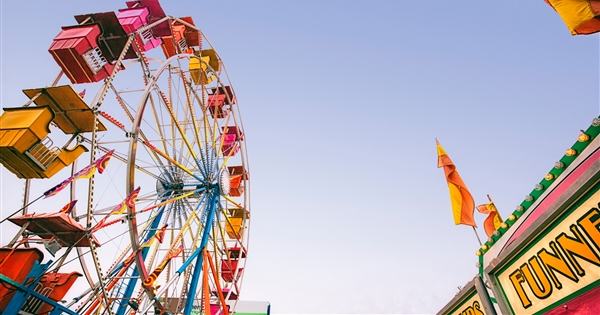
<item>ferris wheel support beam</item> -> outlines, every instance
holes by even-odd
[[[30,179],[26,179],[25,182],[24,193],[23,200],[23,204],[22,211],[23,215],[27,214],[29,200],[30,190]]]
[[[119,308],[116,315],[124,315],[129,301],[135,289],[136,284],[140,274],[137,268],[134,269],[126,289],[123,294],[123,299],[119,306]],[[156,216],[154,218],[149,229],[149,233],[144,241],[145,242],[152,238],[154,236],[162,218],[162,216],[165,205],[162,205],[157,211],[159,214]],[[145,258],[147,255],[149,248],[143,248],[141,252],[142,257]],[[166,199],[163,199],[163,203]]]
[[[201,244],[182,266],[178,271],[179,274],[189,266],[194,258],[196,258],[196,263],[194,267],[193,275],[190,284],[189,289],[187,292],[187,297],[184,312],[185,315],[190,315],[193,307],[193,303],[200,276],[200,271],[202,270],[203,256],[204,249],[207,243],[215,215],[216,204],[218,203],[220,193],[217,187],[213,192],[210,200],[209,209],[204,227]]]
[[[167,290],[169,288],[175,283],[179,281],[181,275],[185,270],[185,268],[179,270],[175,273],[174,277],[167,281],[167,283],[158,290],[154,296],[153,301],[159,301],[156,297],[164,294]],[[186,229],[187,231],[190,224],[189,224],[192,219],[195,218],[201,223],[202,219],[197,216],[197,212],[199,208],[203,203],[206,195],[205,194],[199,202],[197,207],[192,213],[185,224],[183,224],[184,228],[182,229],[181,233],[185,233]],[[142,314],[146,314],[150,308],[154,304],[149,303],[139,312]],[[194,258],[190,257],[190,262]],[[208,208],[210,211],[210,205]],[[197,242],[197,238],[196,240],[193,242]]]
[[[102,297],[101,303],[108,311],[109,315],[113,314],[110,308],[110,303],[107,297],[103,278],[104,278],[99,259],[93,240],[92,235],[88,234],[87,236],[90,241],[90,251],[100,286],[100,290]],[[94,176],[93,172],[88,181],[89,191],[88,189],[87,208],[87,229],[91,228],[93,211],[94,183]],[[97,136],[99,119],[96,115],[94,118],[94,127],[92,131],[92,139],[90,157],[90,164],[93,164],[96,159]],[[88,279],[89,282],[92,279]]]

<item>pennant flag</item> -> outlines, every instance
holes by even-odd
[[[109,214],[110,215],[120,215],[124,213],[127,208],[127,206],[133,207],[135,206],[135,202],[137,198],[138,193],[139,195],[140,187],[139,187],[135,190],[128,196],[119,204],[113,208]]]
[[[135,206],[135,203],[141,187],[138,187],[137,189],[133,191],[130,195],[126,197],[126,199],[114,208],[113,209],[110,214],[113,215],[119,215],[124,213],[128,206],[132,208],[136,207]]]
[[[113,221],[107,224],[106,221],[111,215],[119,215],[124,213],[128,206],[135,207],[135,203],[141,187],[136,188],[128,197],[119,204],[112,209],[105,217],[94,226],[91,231],[94,232],[106,226],[113,224],[120,220]]]
[[[114,149],[113,149],[97,160],[94,163],[100,174],[102,174],[107,166],[110,159],[114,152]]]
[[[488,214],[488,216],[484,222],[484,228],[486,233],[488,237],[491,237],[495,231],[499,228],[502,222],[503,222],[494,204],[490,198],[490,203],[477,206],[478,211],[483,214]]]
[[[44,193],[44,198],[47,198],[53,196],[57,194],[65,188],[71,183],[71,177],[68,178],[68,179],[62,182],[56,186],[45,192]]]
[[[94,173],[97,167],[99,169],[99,173],[102,173],[105,169],[111,156],[115,150],[112,150],[99,159],[95,161],[90,165],[87,166],[56,186],[43,193],[44,198],[48,198],[57,194],[70,184],[73,181],[84,178],[90,178]]]
[[[151,246],[155,239],[162,243],[164,239],[164,234],[166,233],[166,229],[168,225],[169,224],[165,224],[156,234],[141,245],[140,246],[136,252],[131,254],[129,257],[124,260],[123,265],[126,266],[133,261],[135,254],[136,254],[140,251],[145,248],[149,248]]]
[[[133,208],[135,207],[135,203],[139,194],[141,187],[137,187],[124,201],[127,207]]]
[[[156,234],[140,246],[138,250],[140,250],[144,248],[150,247],[150,246],[156,238],[160,243],[162,243],[164,239],[164,234],[166,233],[166,229],[168,225],[169,224],[165,224],[160,230],[155,233]]]
[[[167,255],[167,259],[171,259],[179,256],[180,253],[183,252],[183,245],[180,245],[179,247]]]
[[[600,31],[600,1],[596,0],[543,0],[555,10],[562,19],[573,36],[574,35],[583,35],[592,34]]]
[[[109,160],[115,150],[112,150],[103,156],[73,175],[57,185],[44,192],[44,198],[52,197],[57,194],[66,187],[73,181],[83,178],[88,178],[92,177],[97,168],[100,175],[105,170]]]
[[[151,238],[142,244],[138,249],[139,250],[143,249],[144,248],[149,248],[152,244],[155,239],[153,236],[152,238]]]
[[[137,252],[137,251],[134,253],[130,254],[130,256],[129,256],[123,261],[123,265],[124,267],[128,266],[131,262],[133,262],[135,255]]]
[[[84,98],[86,93],[86,89],[85,89],[79,93],[77,94],[82,98]]]
[[[61,213],[70,214],[72,210],[77,202],[77,200],[73,200],[63,207],[59,212]]]
[[[124,213],[127,208],[126,205],[125,201],[122,202],[113,208],[113,210],[111,210],[110,215],[119,215]]]
[[[142,283],[142,287],[143,286],[147,288],[153,287],[156,283],[155,282],[158,277],[162,272],[166,266],[169,262],[171,258],[167,258],[167,259],[155,268],[155,270],[146,277]]]
[[[100,220],[91,230],[92,233],[97,231],[104,227],[108,218],[111,215],[109,214]]]
[[[166,224],[158,231],[157,231],[154,237],[161,243],[162,243],[164,239],[164,235],[165,235],[168,224]]]
[[[157,266],[153,272],[146,277],[141,285],[147,288],[152,287],[156,284],[155,282],[158,277],[167,265],[171,260],[171,259],[176,257],[183,251],[183,247],[181,244],[176,251],[170,253],[165,257],[163,262]]]
[[[96,169],[96,168],[95,164],[90,164],[92,165],[89,165],[72,176],[70,181],[73,181],[84,178],[90,178],[94,173]]]
[[[444,172],[446,177],[449,189],[453,215],[455,224],[457,225],[461,224],[476,227],[473,215],[474,213],[474,201],[470,193],[457,171],[455,166],[445,151],[436,139],[438,158],[438,168],[444,168]]]

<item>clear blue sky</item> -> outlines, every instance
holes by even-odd
[[[249,255],[241,297],[245,300],[270,300],[273,313],[434,313],[443,307],[475,273],[477,243],[471,227],[453,225],[448,191],[442,169],[436,169],[435,137],[445,147],[478,205],[485,202],[489,193],[505,218],[576,140],[580,129],[586,129],[599,112],[599,35],[572,37],[561,19],[544,1],[356,1],[352,0],[302,1],[195,1],[161,1],[167,15],[192,16],[222,56],[237,93],[245,126],[251,173],[252,218]],[[1,1],[1,106],[18,107],[27,101],[21,90],[50,84],[59,69],[47,51],[53,37],[78,14],[111,11],[123,7],[123,1],[36,1]],[[16,177],[2,168],[2,218],[19,207],[21,188]],[[476,215],[480,236],[484,238],[483,215]]]

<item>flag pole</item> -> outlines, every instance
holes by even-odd
[[[483,245],[477,232],[476,233],[476,229],[473,225],[472,227],[474,232],[476,236],[480,246],[482,246]]]
[[[476,231],[476,229],[473,225],[472,227],[474,232],[476,236],[480,246],[484,245],[483,244],[479,236]],[[488,193],[487,197],[490,203],[492,203],[492,201]]]

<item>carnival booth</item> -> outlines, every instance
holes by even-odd
[[[478,251],[484,268],[484,274],[488,279],[499,308],[505,314],[600,314],[600,227],[600,137],[600,118],[596,118],[591,126],[579,136],[577,141],[556,164],[510,216],[505,225]]]
[[[592,125],[581,133],[573,144],[525,198],[477,251],[479,274],[460,291],[438,314],[548,314],[554,315],[571,314],[593,315],[600,314],[600,223],[600,127],[600,117],[592,120]]]

